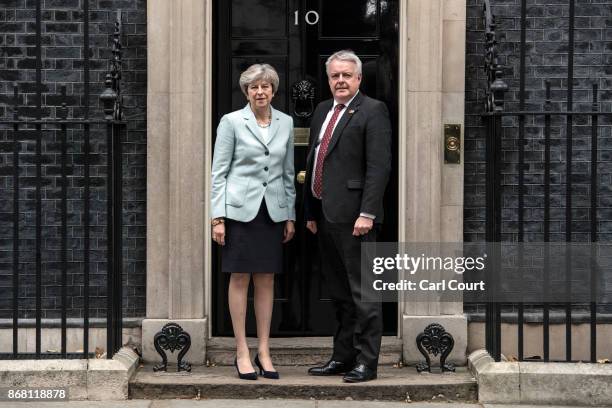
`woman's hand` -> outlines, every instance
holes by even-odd
[[[212,237],[215,242],[222,246],[225,245],[225,227],[224,223],[222,223],[215,225],[212,229]]]
[[[294,221],[288,220],[285,225],[284,232],[284,236],[283,243],[290,241],[293,237],[295,233],[295,228]]]

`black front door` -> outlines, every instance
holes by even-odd
[[[334,312],[321,275],[316,239],[302,226],[302,187],[300,173],[306,168],[307,135],[312,107],[331,96],[325,71],[325,60],[334,52],[343,49],[352,49],[363,60],[362,92],[387,103],[394,127],[393,148],[393,172],[385,198],[385,222],[380,241],[397,241],[397,178],[398,48],[399,0],[216,0],[214,10],[214,107],[215,128],[222,115],[245,106],[246,100],[238,85],[239,75],[252,63],[269,63],[277,69],[280,79],[279,89],[273,101],[274,107],[293,116],[296,128],[295,153],[296,186],[298,194],[296,206],[298,219],[295,239],[286,246],[284,259],[285,273],[276,277],[274,312],[271,331],[273,336],[311,336],[332,335],[334,328]],[[229,276],[220,273],[220,254],[215,244],[213,248],[213,336],[233,335],[227,302],[227,288]],[[395,335],[397,328],[397,304],[387,303],[383,305],[385,334]],[[254,314],[251,302],[247,319],[247,331],[249,335],[256,335]],[[309,87],[314,88],[314,99],[302,99],[308,92]]]

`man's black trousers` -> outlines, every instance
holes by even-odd
[[[324,220],[318,223],[320,251],[322,260],[322,266],[323,278],[327,285],[336,309],[336,317],[338,325],[334,338],[333,360],[348,363],[363,363],[373,370],[377,370],[383,328],[382,317],[382,306],[380,301],[374,301],[376,295],[372,293],[371,285],[365,285],[365,293],[361,284],[361,242],[376,242],[376,226],[366,235],[358,237],[352,235],[354,225],[331,223]],[[371,273],[365,273],[364,278],[370,281]]]

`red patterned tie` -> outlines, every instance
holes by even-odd
[[[337,104],[331,118],[326,128],[318,150],[316,165],[314,176],[313,187],[314,197],[321,199],[322,195],[322,188],[323,166],[324,161],[331,138],[333,133],[334,127],[340,113],[345,106],[342,104]]]

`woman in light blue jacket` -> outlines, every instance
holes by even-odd
[[[239,84],[249,103],[243,109],[224,115],[218,126],[212,168],[211,211],[213,240],[222,246],[222,272],[231,273],[228,294],[229,306],[237,348],[235,364],[240,379],[258,379],[250,359],[245,332],[248,287],[252,274],[255,288],[254,302],[259,343],[255,362],[262,376],[275,379],[280,378],[272,363],[269,348],[269,336],[273,304],[274,274],[282,272],[282,244],[289,241],[294,236],[295,207],[293,121],[291,117],[273,108],[271,102],[278,88],[279,78],[275,70],[268,64],[254,64],[241,74]]]

